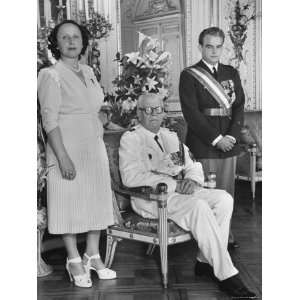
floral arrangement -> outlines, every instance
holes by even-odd
[[[41,138],[42,132],[41,134],[42,129],[39,121],[38,128],[38,134],[37,153],[37,186],[38,198],[45,188],[47,171],[45,152],[45,141],[42,141]]]
[[[109,33],[112,29],[112,25],[107,21],[103,15],[94,12],[93,8],[91,8],[90,12],[91,18],[87,22],[83,22],[82,25],[88,30],[91,35],[90,46],[88,50],[88,59],[87,63],[92,67],[95,75],[99,83],[101,79],[100,58],[100,52],[98,48],[98,44],[97,40],[108,37]]]
[[[143,34],[139,32],[139,50],[136,52],[127,53],[121,58],[118,52],[116,56],[116,61],[118,61],[122,67],[122,73],[112,82],[115,86],[115,95],[107,95],[104,101],[108,102],[111,107],[111,121],[123,127],[127,127],[135,123],[136,119],[136,102],[140,94],[149,92],[156,93],[160,93],[164,98],[168,98],[168,88],[170,84],[168,80],[171,54],[169,52],[158,50],[159,46],[157,40]]]
[[[47,166],[46,162],[45,147],[45,136],[43,131],[42,122],[40,111],[39,102],[37,108],[37,169],[37,231],[37,240],[38,244],[37,249],[37,276],[40,277],[46,276],[52,272],[53,268],[45,263],[41,256],[41,246],[44,233],[47,226],[47,219],[46,196],[46,177],[49,170],[51,166]]]
[[[99,39],[107,37],[112,29],[112,24],[109,23],[104,16],[98,13],[96,13],[92,10],[91,14],[91,18],[86,22],[81,23],[90,33],[92,38],[95,39]]]
[[[232,58],[237,60],[238,68],[240,63],[243,59],[243,47],[245,42],[247,38],[247,30],[249,22],[253,21],[257,17],[254,12],[253,1],[249,1],[245,4],[241,4],[239,0],[237,0],[229,16],[229,31],[228,31],[230,39],[233,45],[236,57]]]
[[[37,226],[39,230],[47,228],[46,196],[46,179],[49,168],[46,163],[46,153],[45,155],[46,140],[42,125],[42,117],[41,117],[39,101],[37,101]],[[50,22],[50,26],[38,28],[37,39],[37,73],[43,68],[48,67],[55,63],[55,60],[49,52],[48,47],[48,36],[55,25],[55,22]]]
[[[47,167],[45,149],[46,145],[45,136],[42,125],[42,119],[41,117],[39,104],[38,102],[37,119],[37,210],[38,208],[37,217],[37,224],[38,228],[45,228],[47,224],[46,211],[46,205],[45,201],[46,197],[45,192],[46,180],[47,174],[52,165]]]
[[[37,37],[37,71],[39,72],[40,69],[46,67],[50,66],[55,63],[55,59],[50,54],[48,48],[48,37],[51,31],[54,27],[56,23],[50,23],[51,26],[47,26],[38,28]]]

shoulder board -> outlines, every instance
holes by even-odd
[[[171,132],[176,132],[176,130],[172,127],[167,129]]]
[[[222,64],[223,68],[224,66],[226,70],[227,69],[231,71],[233,70],[237,70],[231,65],[226,64]]]
[[[163,127],[160,129],[164,132],[174,136],[175,134],[177,136],[178,135],[176,129],[175,128],[171,128]]]
[[[192,66],[186,67],[182,70],[185,71],[186,71],[193,67],[197,67],[194,65]]]
[[[169,132],[171,130],[167,127],[161,127],[160,129],[161,131],[165,131]]]

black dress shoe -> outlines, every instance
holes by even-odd
[[[257,298],[256,294],[250,291],[243,283],[238,275],[235,275],[225,280],[221,281],[220,281],[219,285],[221,290],[224,291],[229,294],[232,298],[233,299],[255,299]]]
[[[206,275],[212,278],[215,278],[214,274],[213,269],[208,263],[205,263],[197,261],[194,269],[195,275],[200,276]]]
[[[240,247],[240,245],[235,241],[231,242],[228,242],[228,250],[234,250]]]

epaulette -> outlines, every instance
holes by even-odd
[[[167,127],[161,127],[160,130],[168,132],[171,132],[172,131],[171,128]]]
[[[173,127],[167,129],[171,132],[175,132],[176,134],[176,132],[175,128],[171,128]]]

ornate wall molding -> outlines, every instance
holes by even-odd
[[[233,46],[228,34],[229,30],[229,17],[233,10],[236,3],[236,0],[228,0],[219,2],[219,9],[221,16],[220,26],[224,31],[226,35],[226,39],[224,45],[224,50],[222,58],[222,63],[230,64],[238,68],[245,93],[246,98],[245,101],[245,111],[252,111],[261,110],[261,17],[258,15],[261,11],[261,0],[240,0],[240,4],[244,5],[248,3],[252,5],[256,18],[254,21],[250,21],[247,26],[247,37],[244,43],[242,53],[243,59],[237,63]]]
[[[188,66],[192,64],[192,20],[191,7],[192,3],[190,2],[193,0],[186,0],[185,3],[185,35],[186,47],[185,51],[186,55],[186,66]]]
[[[187,66],[195,63],[202,57],[198,49],[198,37],[201,31],[205,28],[209,26],[211,22],[216,22],[216,17],[218,14],[213,13],[219,9],[217,5],[211,2],[217,0],[184,0],[185,33],[185,42],[186,40],[185,48],[186,58],[185,62],[185,66]]]
[[[39,0],[37,0],[37,23],[38,29],[41,25],[40,18],[40,9]]]
[[[70,0],[70,18],[77,21],[79,20],[78,17],[78,11],[77,4],[77,0]]]
[[[137,3],[134,13],[134,15],[135,21],[143,19],[147,19],[160,16],[179,13],[181,10],[180,0],[138,0]]]
[[[256,84],[255,88],[256,94],[256,105],[255,109],[258,110],[262,110],[262,71],[261,67],[262,59],[262,20],[260,16],[255,22],[256,42],[256,81],[255,79]],[[260,15],[261,17],[262,9],[262,4],[261,0],[257,0],[256,11],[256,15]]]
[[[223,29],[227,37],[225,42],[223,55],[221,61],[227,64],[234,64],[232,60],[234,55],[233,46],[228,35],[229,25],[228,21],[229,7],[231,7],[237,2],[234,0],[184,0],[185,32],[185,66],[188,66],[198,61],[201,57],[197,47],[198,43],[197,39],[200,31],[209,26],[218,26]],[[261,110],[261,18],[257,17],[255,21],[251,21],[248,28],[247,37],[244,47],[244,51],[245,61],[241,65],[239,69],[243,86],[245,91],[246,96],[245,111]],[[257,16],[261,11],[261,0],[249,0],[253,5]],[[241,0],[241,5],[249,1],[247,0]]]
[[[116,0],[116,25],[115,23],[116,31],[116,36],[117,48],[117,52],[119,52],[119,54],[122,50],[121,32],[121,5],[120,0]],[[121,73],[121,67],[118,63],[118,68],[117,66],[118,71],[118,75],[122,74]]]

